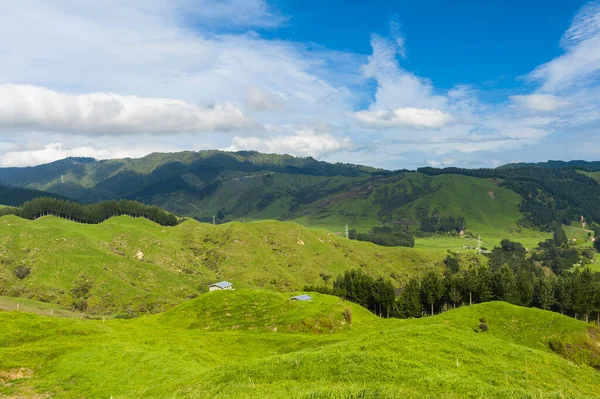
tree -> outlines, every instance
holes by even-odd
[[[521,306],[529,307],[532,304],[534,295],[534,286],[533,284],[534,276],[523,269],[521,269],[518,275],[516,286],[516,301],[515,303]]]
[[[434,308],[443,300],[445,293],[445,289],[444,282],[436,272],[430,270],[423,279],[421,283],[421,300],[425,307],[430,307],[431,311],[431,315],[434,315]]]
[[[495,299],[512,303],[517,303],[516,297],[516,282],[513,271],[511,269],[507,264],[503,264],[493,275],[492,282],[492,291]]]
[[[422,309],[420,299],[420,281],[414,278],[408,281],[404,287],[398,299],[398,307],[399,315],[404,318],[417,318],[421,316]]]
[[[533,302],[534,306],[544,310],[549,310],[555,305],[556,301],[555,296],[556,284],[554,279],[549,277],[543,277],[536,280],[534,285],[533,296]]]
[[[461,288],[462,286],[461,275],[457,273],[458,274],[446,274],[445,280],[446,280],[448,300],[452,303],[454,309],[457,303],[460,305],[463,300],[463,294]]]
[[[450,272],[451,274],[455,274],[459,272],[460,268],[460,255],[449,250],[447,255],[444,261],[445,267],[446,265],[446,270]]]
[[[568,239],[566,234],[559,223],[555,222],[551,224],[551,230],[553,233],[553,240],[556,246],[559,247],[564,244],[565,246],[568,242]]]

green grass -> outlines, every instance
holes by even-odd
[[[306,226],[317,226],[341,233],[346,223],[360,231],[364,231],[375,225],[381,224],[379,216],[381,209],[377,199],[385,191],[395,205],[389,217],[390,221],[403,221],[418,224],[417,208],[427,206],[431,213],[436,208],[441,215],[464,216],[467,222],[467,232],[474,237],[481,235],[484,247],[492,248],[506,238],[520,242],[527,248],[535,248],[537,243],[551,237],[548,234],[519,226],[517,222],[524,217],[518,209],[522,199],[517,193],[499,186],[500,182],[492,179],[482,179],[458,175],[445,175],[430,177],[417,173],[403,174],[368,182],[348,193],[335,194],[303,210],[306,214],[295,220]],[[462,251],[462,246],[477,246],[477,239],[435,235],[431,237],[416,238],[416,247],[430,250],[439,253],[449,250]]]
[[[585,175],[595,180],[600,183],[600,171],[591,172],[579,170],[577,170],[577,172]]]
[[[87,313],[95,314],[160,312],[206,290],[207,285],[221,280],[231,281],[237,287],[258,287],[281,291],[296,291],[308,284],[323,284],[320,274],[334,277],[350,269],[361,268],[374,276],[392,277],[398,286],[409,277],[441,266],[442,255],[421,249],[379,247],[374,244],[347,240],[325,230],[307,229],[297,224],[269,221],[246,223],[239,222],[214,226],[189,220],[175,227],[162,227],[142,218],[116,217],[98,225],[84,225],[53,217],[44,217],[32,222],[13,216],[0,217],[0,295],[34,299],[70,308],[78,299],[73,297],[72,290],[84,276],[93,282],[87,302]],[[32,273],[20,281],[12,272],[19,265],[28,266]],[[139,250],[144,254],[143,262],[135,258]]]
[[[461,308],[432,317],[413,320],[381,320],[362,308],[332,297],[315,294],[313,302],[290,302],[288,294],[249,290],[232,291],[213,292],[179,306],[167,313],[130,320],[102,321],[52,318],[17,312],[0,313],[0,393],[10,397],[105,398],[336,398],[483,398],[594,398],[600,383],[600,372],[589,366],[599,361],[598,328],[554,313],[496,302]],[[347,307],[352,309],[352,325],[345,323],[341,311]],[[490,330],[484,334],[478,327],[483,316]]]

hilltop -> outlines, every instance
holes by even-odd
[[[48,216],[33,221],[11,216],[0,217],[0,296],[26,297],[98,314],[120,313],[126,315],[160,311],[203,292],[208,284],[221,280],[231,281],[238,287],[258,287],[281,291],[296,291],[308,284],[324,284],[326,278],[334,277],[346,270],[360,268],[372,275],[391,278],[398,286],[410,276],[441,267],[442,255],[420,249],[380,247],[370,243],[347,240],[324,230],[308,229],[294,223],[270,221],[243,223],[238,222],[215,226],[188,220],[174,227],[164,227],[145,219],[125,216],[114,217],[100,224],[88,225]],[[29,271],[22,280],[14,274],[20,265]]]
[[[340,232],[345,224],[363,230],[384,223],[398,223],[418,230],[423,212],[438,211],[441,216],[466,217],[468,226],[485,225],[496,229],[495,224],[515,224],[522,216],[518,209],[521,199],[518,195],[498,186],[500,182],[463,176],[454,178],[431,177],[421,173],[404,171],[392,172],[355,165],[326,163],[307,158],[249,152],[200,151],[168,154],[152,154],[139,159],[120,159],[99,161],[89,158],[70,158],[30,168],[0,168],[0,181],[25,187],[45,190],[85,202],[114,199],[131,199],[158,206],[170,212],[210,222],[215,214],[226,220],[262,220],[269,219],[292,220],[307,226],[323,227]]]
[[[203,295],[162,315],[146,316],[132,320],[87,320],[51,318],[16,312],[0,313],[0,394],[17,397],[43,395],[59,398],[97,397],[250,398],[373,398],[422,397],[424,392],[431,398],[595,397],[600,380],[598,365],[598,328],[554,313],[495,302],[459,308],[436,316],[421,319],[395,320],[380,319],[358,306],[316,293],[312,302],[290,302],[289,295],[243,290],[238,292],[215,292]],[[352,323],[348,322],[341,313],[341,309],[351,309]],[[484,317],[489,328],[485,333],[479,326]]]
[[[214,215],[219,221],[286,220],[312,227],[321,227],[340,233],[346,224],[362,232],[381,224],[405,227],[418,236],[437,234],[457,235],[466,224],[466,231],[475,237],[481,234],[493,244],[510,234],[530,246],[540,240],[539,232],[548,231],[551,224],[556,222],[569,225],[583,217],[589,227],[600,222],[600,205],[592,199],[600,195],[600,185],[597,180],[597,162],[574,161],[570,162],[551,161],[543,164],[515,164],[495,169],[421,168],[416,171],[389,171],[351,164],[333,164],[313,159],[245,151],[236,152],[214,151],[158,153],[137,159],[96,160],[89,158],[68,158],[48,164],[27,168],[0,168],[0,182],[30,189],[43,190],[85,203],[106,200],[128,199],[159,207],[169,212],[211,223]],[[429,221],[434,220],[436,225],[440,220],[465,221],[431,229]]]

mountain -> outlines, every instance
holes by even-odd
[[[59,195],[47,192],[37,190],[6,186],[0,185],[0,206],[19,206],[26,202],[36,198],[45,197],[60,199],[66,199],[68,198]]]
[[[344,239],[324,230],[307,229],[293,223],[270,221],[247,223],[232,223],[215,226],[188,220],[174,227],[164,227],[143,218],[114,217],[100,224],[88,225],[48,216],[32,221],[9,215],[0,218],[0,296],[25,297],[97,314],[135,314],[158,311],[204,292],[209,284],[225,279],[240,287],[267,288],[282,291],[298,290],[309,284],[324,284],[324,276],[334,277],[346,270],[361,268],[372,275],[390,278],[398,286],[410,276],[441,267],[444,254],[436,254],[423,249],[379,247],[373,244]]]
[[[315,191],[311,194],[319,196],[330,191],[348,188],[354,180],[360,180],[385,171],[356,165],[326,163],[309,158],[297,158],[292,156],[246,152],[199,151],[168,154],[152,154],[139,159],[123,159],[99,161],[88,158],[69,158],[40,166],[24,168],[0,168],[0,183],[47,191],[85,202],[113,199],[131,199],[156,205],[178,214],[203,218],[209,218],[223,208],[236,216],[245,216],[258,219],[282,218],[288,213],[292,199],[307,191]]]
[[[593,171],[600,162],[573,161],[569,162],[550,161],[542,165],[517,164],[496,169],[422,168],[415,171],[389,171],[348,164],[333,164],[312,159],[254,152],[199,151],[149,155],[138,159],[120,159],[99,161],[89,158],[69,158],[44,165],[26,168],[0,168],[0,182],[30,189],[43,190],[84,202],[113,199],[130,199],[157,206],[171,212],[211,223],[214,215],[222,221],[271,219],[295,221],[306,226],[324,227],[334,231],[342,231],[346,224],[363,231],[381,224],[400,224],[414,231],[433,232],[461,231],[461,219],[466,220],[467,229],[478,234],[502,230],[502,235],[525,226],[545,230],[554,222],[570,224],[584,217],[588,224],[600,221],[600,203],[594,200],[600,195],[599,175]]]
[[[146,316],[131,320],[86,320],[46,317],[20,312],[0,312],[0,395],[11,397],[94,398],[98,397],[131,398],[162,397],[167,398],[380,398],[422,398],[425,391],[430,398],[596,398],[600,379],[598,368],[600,330],[594,326],[556,313],[495,302],[462,307],[431,317],[404,320],[380,319],[359,306],[330,296],[312,293],[312,302],[292,302],[288,294],[243,290],[206,293],[163,314]],[[482,319],[488,327],[485,331],[480,327]]]
[[[600,161],[585,161],[581,160],[565,161],[555,161],[551,160],[546,162],[532,163],[512,163],[499,166],[498,169],[534,168],[557,169],[577,169],[589,171],[600,171]]]
[[[70,158],[44,165],[28,168],[0,168],[0,181],[29,188],[43,189],[85,202],[109,199],[131,199],[158,206],[171,212],[205,221],[212,221],[212,217],[217,214],[227,220],[258,220],[269,219],[294,220],[306,225],[327,227],[339,231],[347,224],[360,229],[366,229],[384,222],[400,223],[413,228],[418,228],[422,214],[437,211],[440,215],[465,216],[469,225],[478,225],[493,219],[492,224],[515,223],[520,217],[518,209],[520,197],[497,186],[497,182],[470,178],[440,178],[407,171],[392,172],[354,165],[321,162],[313,159],[245,152],[200,151],[169,154],[152,154],[144,158],[98,161],[88,158]]]

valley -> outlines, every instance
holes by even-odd
[[[69,159],[31,169],[0,169],[0,181],[12,183],[1,191],[0,237],[0,394],[10,398],[153,397],[194,398],[272,397],[323,398],[419,398],[426,390],[432,398],[497,397],[557,397],[592,398],[600,382],[599,339],[600,298],[597,255],[591,238],[599,234],[594,208],[582,212],[578,197],[565,201],[562,186],[544,186],[552,172],[557,184],[575,185],[574,192],[597,189],[595,180],[580,180],[569,171],[537,172],[546,168],[479,170],[388,171],[257,153],[190,152],[169,155],[157,154],[135,160]],[[387,234],[411,238],[405,246],[385,246]],[[209,292],[208,286],[218,281],[232,282],[234,290]],[[297,294],[309,294],[310,301],[291,301]],[[576,176],[593,177],[595,172],[577,170]],[[358,240],[383,233],[371,242]]]

